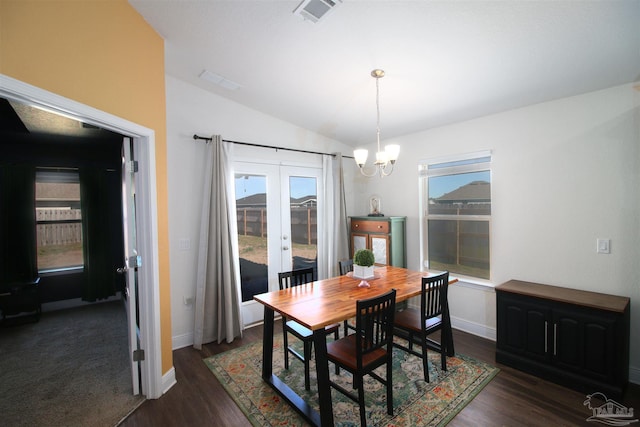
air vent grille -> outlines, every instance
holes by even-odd
[[[334,9],[337,5],[341,3],[341,0],[334,1],[332,0],[304,0],[292,13],[301,15],[306,20],[316,23]]]

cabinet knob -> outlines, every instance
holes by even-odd
[[[355,224],[354,227],[357,228],[359,227],[359,224]]]

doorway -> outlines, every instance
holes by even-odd
[[[153,130],[138,125],[109,114],[0,74],[0,96],[71,118],[90,125],[100,127],[130,137],[137,156],[138,172],[136,183],[138,206],[137,217],[141,219],[137,224],[138,240],[137,253],[143,261],[138,267],[139,309],[139,337],[141,346],[145,351],[145,356],[140,365],[142,392],[147,398],[159,398],[163,390],[168,388],[176,381],[172,370],[164,382],[168,385],[163,385],[161,366],[160,320],[159,305],[157,219],[155,169],[155,142]]]
[[[238,161],[234,163],[236,206],[238,225],[238,239],[239,245],[243,319],[244,327],[262,321],[263,315],[263,306],[253,301],[253,295],[278,289],[278,272],[304,268],[313,268],[317,279],[318,239],[323,219],[318,206],[322,206],[322,172],[321,165],[307,164],[279,164]]]

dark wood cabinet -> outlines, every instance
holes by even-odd
[[[612,398],[621,398],[628,381],[629,357],[629,298],[512,280],[496,287],[497,305],[497,340],[496,361],[586,393],[601,392]]]

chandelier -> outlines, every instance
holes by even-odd
[[[373,171],[369,172],[365,171],[365,165],[368,155],[368,150],[364,149],[356,149],[353,153],[355,161],[358,166],[361,173],[366,176],[371,177],[379,173],[381,177],[390,175],[393,171],[393,168],[399,154],[400,145],[386,145],[384,152],[380,148],[380,119],[379,96],[379,79],[385,76],[384,70],[378,69],[374,69],[370,75],[376,79],[376,99],[377,121],[376,131],[377,139],[377,146],[376,159],[374,163]]]

